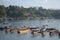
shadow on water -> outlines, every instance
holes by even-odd
[[[0,31],[3,31],[5,29],[2,27],[0,27]]]

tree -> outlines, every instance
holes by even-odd
[[[6,17],[7,16],[6,12],[6,8],[2,5],[0,5],[0,17]]]

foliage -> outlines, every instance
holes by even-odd
[[[47,17],[60,18],[60,10],[47,9],[43,9],[42,7],[37,7],[39,8],[34,7],[24,8],[22,5],[21,7],[17,6],[11,6],[11,5],[8,7],[6,7],[2,5],[0,5],[0,17],[5,17],[18,18],[38,18]]]
[[[6,17],[6,8],[2,5],[0,5],[0,17]]]

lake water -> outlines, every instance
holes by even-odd
[[[19,27],[18,28],[26,26],[36,27],[40,27],[44,24],[48,24],[48,28],[49,27],[55,28],[59,30],[60,28],[60,19],[45,19],[43,20],[23,20],[11,22],[10,21],[8,25],[7,23],[8,27],[10,25],[14,27],[15,26]],[[43,37],[39,34],[36,36],[32,36],[32,34],[30,32],[26,34],[22,35],[20,35],[16,33],[11,33],[13,34],[9,33],[6,34],[5,31],[0,31],[0,40],[60,40],[60,38],[57,36],[50,37],[48,34],[48,33]],[[0,27],[3,26],[5,26],[1,23],[0,22]]]

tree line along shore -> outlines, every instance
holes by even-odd
[[[0,18],[14,18],[27,19],[38,19],[49,18],[53,18],[60,19],[60,10],[58,9],[45,9],[41,7],[32,7],[26,8],[22,6],[18,6],[10,5],[7,7],[3,5],[0,5]]]

